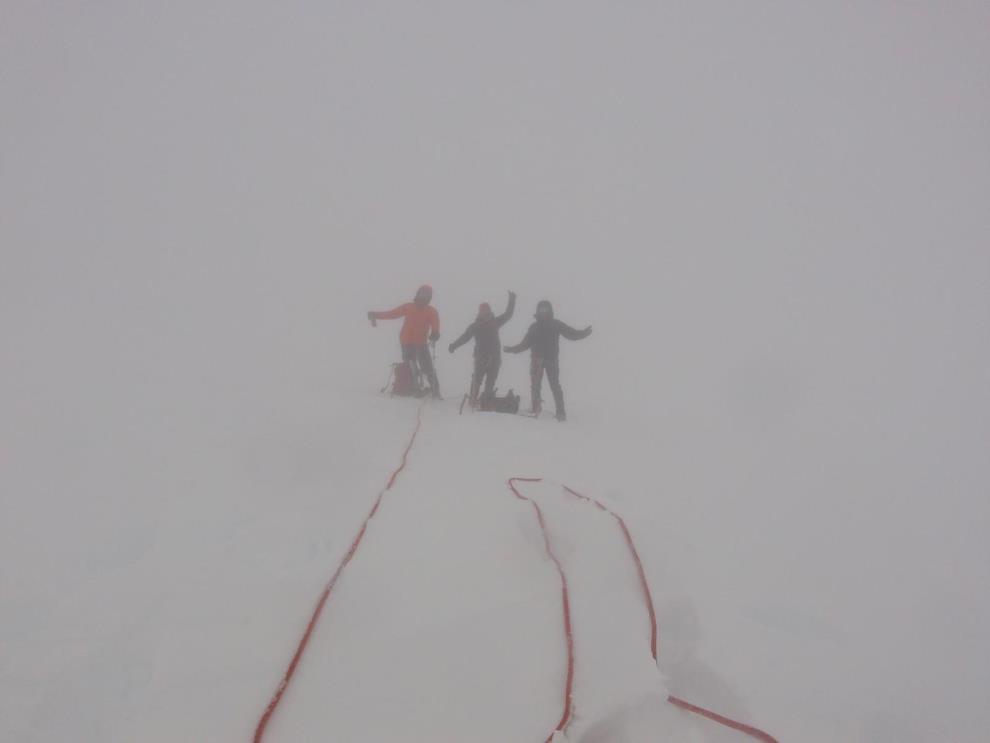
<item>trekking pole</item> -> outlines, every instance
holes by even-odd
[[[390,367],[389,375],[384,386],[381,388],[380,393],[385,393],[388,388],[391,381],[395,372],[396,365],[392,364]]]

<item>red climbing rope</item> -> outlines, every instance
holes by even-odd
[[[276,690],[259,721],[253,739],[254,743],[262,743],[266,729],[299,665],[329,597],[340,575],[353,558],[366,533],[369,522],[376,514],[386,493],[393,488],[400,473],[405,469],[409,455],[421,427],[422,411],[421,405],[417,412],[416,423],[399,465],[392,473],[385,486],[379,493],[350,546],[321,593],[296,650]],[[556,567],[561,583],[562,612],[566,647],[566,670],[562,713],[559,721],[545,741],[550,743],[557,732],[564,732],[571,720],[573,687],[575,671],[575,655],[567,577],[563,567],[555,552],[542,510],[536,501],[522,494],[515,484],[544,482],[542,478],[515,477],[508,480],[508,487],[516,498],[531,504],[543,536],[546,553]],[[658,660],[658,627],[654,603],[644,568],[633,538],[623,518],[598,500],[581,494],[565,485],[561,485],[565,492],[594,506],[612,516],[622,532],[638,576],[649,618],[651,655]],[[670,695],[666,701],[677,707],[743,733],[763,743],[778,743],[775,739],[763,731]]]
[[[541,478],[511,478],[507,481],[511,492],[519,499],[527,502],[533,507],[543,535],[546,552],[555,565],[560,578],[562,595],[562,607],[567,656],[567,665],[562,715],[555,729],[547,738],[546,743],[550,743],[556,731],[564,731],[570,721],[571,713],[574,672],[574,642],[572,630],[570,605],[566,575],[561,564],[553,550],[546,524],[541,509],[535,501],[521,494],[515,487],[515,482],[541,482]]]
[[[354,556],[366,532],[368,524],[375,515],[385,494],[393,488],[399,474],[405,469],[409,453],[412,448],[420,429],[422,417],[422,404],[417,412],[415,427],[403,453],[401,463],[392,473],[386,485],[378,494],[370,511],[363,521],[357,534],[320,595],[307,626],[285,673],[257,725],[253,739],[254,743],[262,743],[267,726],[296,671],[328,599],[341,573]]]
[[[734,720],[690,703],[682,699],[669,695],[667,701],[677,707],[704,717],[722,725],[741,732],[755,739],[768,743],[779,743],[776,739],[765,732],[756,728]]]
[[[563,484],[563,489],[568,493],[587,502],[593,503],[598,509],[606,512],[614,518],[622,531],[627,545],[638,573],[640,584],[648,611],[650,625],[651,651],[653,659],[658,661],[658,628],[654,604],[643,565],[631,535],[623,518],[596,499],[581,494]]]
[[[581,494],[565,485],[560,485],[565,492],[595,506],[613,517],[621,530],[638,574],[645,604],[649,615],[652,657],[658,662],[658,627],[655,608],[643,565],[634,541],[624,519],[598,500]],[[509,487],[516,496],[531,503],[536,511],[547,547],[547,551],[557,566],[564,588],[565,610],[565,632],[568,643],[568,674],[565,704],[565,716],[556,730],[563,730],[569,718],[574,661],[573,656],[573,642],[567,597],[565,574],[559,562],[553,554],[542,513],[535,501],[520,494],[514,486],[514,482],[543,482],[542,478],[517,478],[509,479]],[[745,734],[764,743],[778,743],[773,737],[761,730],[690,703],[682,699],[669,695],[667,701],[678,708],[688,711]]]

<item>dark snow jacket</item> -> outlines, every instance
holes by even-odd
[[[591,327],[582,330],[578,330],[555,318],[551,307],[548,315],[544,317],[539,317],[530,327],[521,343],[514,346],[506,346],[504,350],[508,353],[519,353],[528,349],[532,349],[532,356],[546,361],[556,361],[559,357],[559,340],[561,336],[569,340],[582,340],[591,334]]]
[[[504,313],[498,316],[490,315],[476,319],[465,331],[460,337],[450,344],[449,350],[452,352],[469,341],[472,337],[476,340],[474,354],[476,358],[492,359],[501,356],[501,343],[499,333],[500,329],[510,320],[514,312],[516,298],[514,294],[510,294],[509,303]]]

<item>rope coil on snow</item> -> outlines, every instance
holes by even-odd
[[[565,711],[560,723],[547,741],[551,741],[555,732],[564,732],[570,716],[574,661],[572,629],[565,573],[552,551],[549,535],[541,511],[535,501],[521,494],[515,487],[516,482],[543,482],[543,478],[529,478],[515,477],[508,480],[509,488],[515,496],[533,504],[544,538],[547,551],[555,563],[561,578],[563,590],[565,621],[564,630],[567,638],[568,658],[568,669],[565,696]],[[565,485],[560,484],[565,492],[586,502],[609,514],[616,522],[622,532],[632,560],[637,571],[645,605],[649,615],[651,654],[658,663],[658,627],[655,608],[643,565],[634,541],[624,519],[597,499],[583,495]],[[776,739],[764,731],[698,706],[669,694],[666,701],[678,708],[698,715],[729,728],[736,730],[764,743],[779,743]]]
[[[262,743],[268,725],[295,674],[331,593],[344,569],[354,557],[366,533],[369,522],[376,514],[386,493],[393,488],[400,474],[405,468],[422,423],[422,403],[417,411],[415,427],[404,450],[400,464],[391,474],[384,488],[380,491],[351,544],[319,596],[306,628],[283,676],[255,729],[253,743]],[[559,721],[544,743],[551,743],[558,732],[563,734],[571,720],[573,688],[575,672],[575,655],[570,603],[566,573],[554,550],[542,511],[537,502],[521,493],[516,487],[516,483],[543,483],[543,478],[513,477],[508,480],[509,489],[516,498],[531,505],[542,533],[546,552],[556,568],[561,584],[562,614],[567,657],[562,712]],[[581,494],[565,485],[560,485],[565,492],[594,506],[613,517],[622,532],[637,573],[649,619],[651,655],[658,661],[658,627],[655,609],[645,570],[631,534],[623,518],[598,500]],[[667,701],[677,707],[743,733],[763,743],[778,743],[773,737],[761,730],[703,708],[669,694]]]

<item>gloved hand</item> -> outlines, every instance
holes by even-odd
[[[453,353],[455,349],[454,350],[454,346],[452,343],[448,345],[448,349],[449,353]]]
[[[435,332],[430,335],[430,341],[434,343],[440,338],[440,334],[437,332]]]
[[[516,294],[514,291],[509,290],[508,292],[510,299],[515,299],[517,295]]]
[[[590,335],[592,331],[592,327],[589,325],[584,331],[585,333]]]

